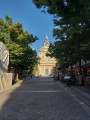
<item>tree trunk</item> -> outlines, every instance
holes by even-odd
[[[11,70],[11,64],[9,62],[8,69],[9,73]]]
[[[18,74],[16,74],[16,81],[18,78]]]
[[[70,53],[71,63],[70,67],[71,65],[71,76],[73,76],[73,64],[72,66],[73,59],[72,54],[72,50],[71,48]]]
[[[15,78],[14,76],[15,80],[18,79],[18,68],[15,68],[14,75],[15,73]]]
[[[78,53],[79,65],[79,75],[82,75],[81,66],[81,57],[80,46],[80,42],[78,45]]]

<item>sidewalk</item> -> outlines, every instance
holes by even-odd
[[[78,86],[74,85],[68,86],[64,83],[63,83],[60,81],[59,80],[60,84],[61,84],[71,93],[77,97],[82,101],[83,101],[83,103],[87,104],[90,108],[90,87],[84,86]]]
[[[90,95],[90,86],[77,86],[75,85],[74,87],[81,91]]]

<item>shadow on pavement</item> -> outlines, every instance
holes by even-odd
[[[63,88],[61,84],[60,85],[52,78],[41,77],[37,77],[35,78],[31,78],[33,79],[28,78],[21,83],[19,84],[15,84],[17,85],[12,87],[12,88],[2,92],[0,92],[0,120],[89,120],[90,117],[88,113],[83,109],[79,103],[75,101],[74,96],[68,94],[68,90],[66,93],[66,89]]]
[[[19,96],[17,92],[16,94],[16,91],[19,91],[22,86],[24,82],[23,80],[22,82],[14,84],[15,85],[11,85],[13,86],[5,90],[0,91],[0,120],[12,120],[11,116],[15,113],[14,112],[13,109],[17,110],[16,109],[15,107],[17,107],[16,104],[20,102],[22,97],[23,96],[19,94]],[[13,120],[16,120],[14,117]],[[12,113],[13,111],[13,114]]]
[[[47,82],[49,80],[45,80],[48,78],[44,77],[46,78],[43,77],[44,78],[42,82],[42,77],[37,77],[35,78],[26,78],[23,82],[14,84],[12,87],[7,89],[7,90],[0,92],[0,120],[21,120],[21,119],[17,117],[19,116],[20,118],[20,113],[21,115],[20,110],[22,113],[22,110],[19,109],[23,109],[23,113],[24,112],[26,115],[27,111],[24,111],[24,109],[26,110],[27,105],[25,105],[26,101],[27,103],[29,99],[32,99],[32,96],[28,93],[30,93],[30,90],[34,91],[34,88],[32,86],[33,84],[36,88],[37,89],[39,89],[39,85],[38,87],[37,85],[35,86],[36,83],[38,84],[42,84]],[[50,78],[50,82],[47,83],[53,83],[55,82],[51,79],[53,78]],[[24,120],[26,119],[24,118],[23,118]]]

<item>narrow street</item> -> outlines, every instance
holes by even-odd
[[[58,81],[54,81],[53,78],[52,78],[37,77],[32,79],[28,78],[21,83],[19,83],[8,89],[0,92],[0,120],[90,120],[90,106],[83,101],[83,102],[75,95],[69,90],[59,82]]]

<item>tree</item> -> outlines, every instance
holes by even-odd
[[[90,53],[90,49],[86,52],[85,48],[84,43],[85,45],[90,47],[89,40],[90,42],[90,21],[89,23],[90,17],[90,10],[89,8],[90,4],[89,0],[81,1],[83,0],[33,0],[33,1],[37,8],[39,8],[43,7],[44,11],[46,10],[48,13],[53,15],[54,17],[54,22],[55,26],[57,26],[53,31],[53,36],[54,34],[55,38],[62,42],[64,46],[69,47],[71,48],[71,57],[72,55],[72,49],[71,46],[73,46],[75,52],[75,49],[79,50],[77,52],[79,64],[80,72],[81,75],[81,59],[87,60],[88,59],[86,58],[90,59],[90,57],[88,58],[88,53]],[[82,58],[82,53],[86,53],[85,54]],[[82,47],[83,45],[84,47]],[[82,50],[83,48],[83,52]]]
[[[54,15],[57,19],[56,24],[58,20],[58,24],[61,25],[70,25],[74,27],[76,26],[76,27],[80,26],[82,27],[88,25],[89,23],[90,13],[89,15],[90,10],[89,7],[90,5],[89,0],[33,0],[33,3],[37,6],[35,7],[39,8],[43,7],[44,9],[45,10],[50,14]]]
[[[29,68],[33,69],[34,65],[35,64],[37,60],[36,58],[37,54],[36,51],[32,50],[31,46],[33,42],[34,42],[39,39],[35,36],[35,37],[31,34],[28,33],[28,31],[25,31],[25,33],[22,27],[22,23],[16,22],[18,23],[13,24],[12,18],[10,18],[7,14],[5,17],[6,21],[4,22],[1,18],[0,21],[0,41],[2,41],[6,46],[9,51],[10,55],[10,60],[9,69],[10,71],[12,67],[15,73],[19,73],[20,68],[21,69],[23,70],[21,71],[26,70]]]
[[[73,47],[69,47],[64,44],[63,44],[62,40],[61,42],[55,42],[55,44],[53,45],[51,44],[48,50],[50,52],[46,54],[48,55],[46,56],[55,57],[57,60],[57,67],[62,67],[64,69],[68,68],[70,65],[71,69],[71,73],[73,76],[73,73],[72,68],[73,70],[72,66],[77,63],[78,59],[76,59],[77,57],[76,51]]]

